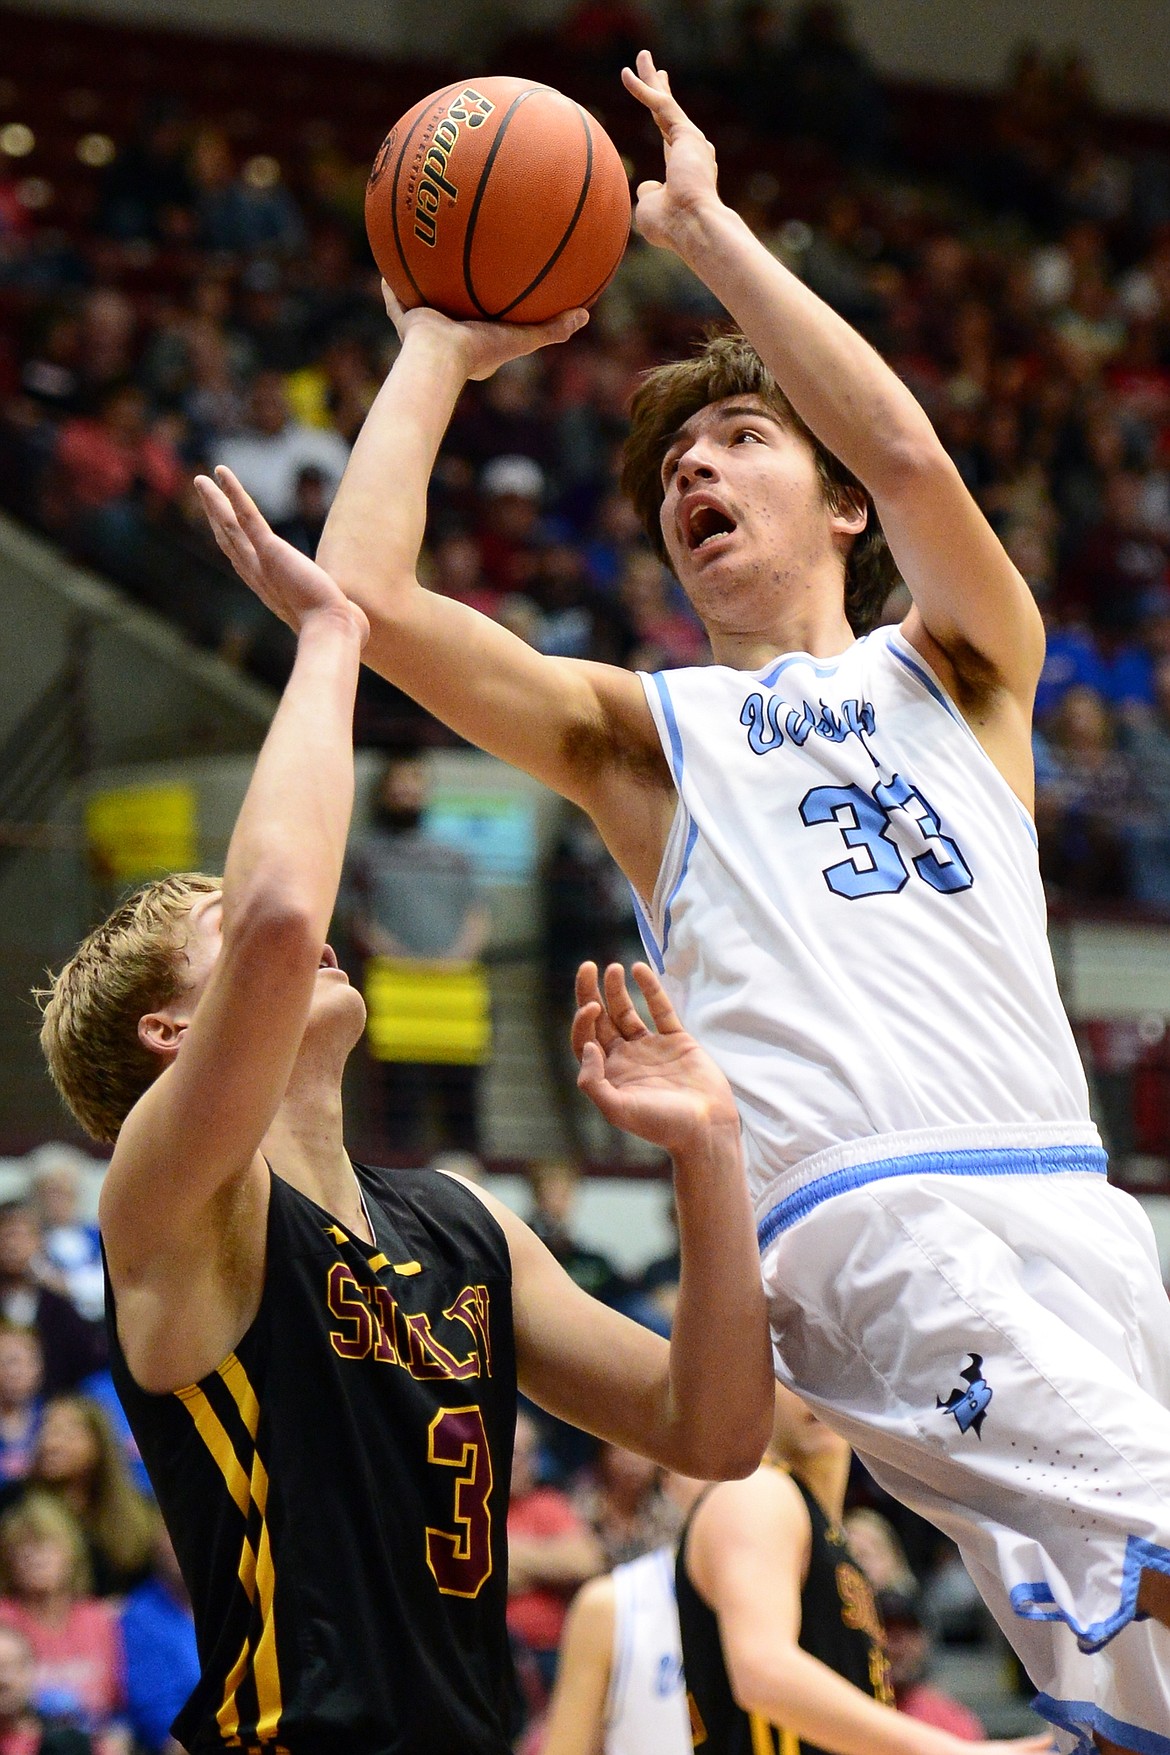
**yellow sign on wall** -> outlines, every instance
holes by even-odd
[[[190,871],[197,861],[197,803],[194,789],[184,783],[110,789],[93,793],[86,803],[86,828],[90,856],[101,877],[116,882],[135,882],[173,871]]]
[[[491,1053],[490,995],[485,972],[481,964],[373,957],[365,964],[364,989],[368,1013],[367,1033],[371,1054],[377,1060],[434,1064],[483,1064]]]

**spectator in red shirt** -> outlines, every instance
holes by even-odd
[[[537,1484],[538,1436],[534,1422],[522,1411],[517,1418],[507,1525],[509,1550],[509,1602],[507,1616],[510,1633],[533,1654],[545,1689],[551,1686],[562,1628],[571,1598],[581,1584],[603,1570],[604,1560],[600,1546],[565,1494],[553,1487]]]
[[[29,1642],[36,1664],[35,1697],[38,1708],[69,1716],[78,1727],[94,1732],[98,1755],[122,1755],[129,1741],[114,1721],[122,1701],[121,1654],[116,1618],[109,1605],[88,1595],[88,1568],[83,1535],[68,1511],[45,1493],[31,1492],[0,1519],[0,1625],[17,1629]]]
[[[146,400],[136,385],[123,381],[107,387],[100,396],[95,417],[77,417],[66,422],[61,432],[56,458],[60,489],[69,510],[82,512],[99,509],[116,502],[143,496],[165,503],[176,501],[184,485],[184,471],[172,447],[148,429]]]
[[[28,1640],[14,1627],[0,1626],[0,1755],[92,1755],[93,1746],[90,1737],[74,1728],[49,1726],[31,1705],[35,1682],[35,1660]]]
[[[925,1679],[930,1667],[932,1648],[931,1636],[924,1625],[915,1592],[907,1590],[887,1590],[878,1593],[877,1604],[885,1632],[885,1642],[898,1711],[966,1742],[982,1742],[986,1735],[983,1725],[969,1709]]]

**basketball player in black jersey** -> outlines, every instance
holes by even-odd
[[[748,1479],[715,1486],[700,1496],[689,1515],[679,1546],[676,1586],[692,1741],[701,1755],[979,1755],[1053,1755],[1048,1735],[976,1745],[897,1713],[871,1588],[848,1550],[840,1522],[850,1464],[849,1443],[822,1424],[796,1395],[777,1384],[773,1437],[761,1469]]]
[[[43,1041],[57,1083],[81,1122],[116,1145],[100,1199],[114,1377],[157,1492],[194,1605],[203,1675],[175,1728],[187,1748],[316,1755],[507,1755],[509,1666],[505,1629],[507,1492],[517,1385],[558,1416],[692,1474],[739,1475],[756,1466],[772,1405],[769,1348],[734,1105],[725,1080],[682,1029],[650,970],[636,970],[656,1027],[644,1027],[617,969],[582,968],[573,1034],[582,1085],[609,1120],[661,1145],[673,1154],[684,1266],[672,1345],[581,1294],[527,1227],[491,1197],[439,1172],[378,1173],[350,1162],[343,1143],[341,1071],[363,1028],[364,1008],[326,943],[354,795],[351,720],[366,618],[307,557],[268,571],[261,563],[272,538],[240,489],[199,488],[229,530],[234,558],[298,635],[297,658],[236,823],[222,880],[186,876],[147,886],[88,938],[45,995]]]

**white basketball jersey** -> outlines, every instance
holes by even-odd
[[[1046,913],[1032,822],[924,661],[896,629],[882,627],[831,661],[790,653],[751,673],[717,665],[642,676],[643,684],[680,799],[653,898],[636,898],[645,945],[688,1028],[725,1070],[738,1099],[758,1216],[773,1198],[796,1199],[813,1180],[824,1194],[853,1166],[898,1160],[900,1169],[1101,1169],[1104,1159],[1089,1114],[1085,1077],[1058,993],[1046,932]]]
[[[681,1645],[674,1581],[674,1550],[662,1547],[614,1570],[615,1614],[610,1686],[606,1710],[605,1755],[689,1755],[692,1747],[683,1680]]]

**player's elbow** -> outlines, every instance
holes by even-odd
[[[286,971],[314,965],[321,958],[325,929],[320,917],[320,908],[294,884],[277,876],[270,885],[258,880],[225,920],[224,939],[236,955],[255,955],[263,958],[271,968]]]
[[[740,1638],[729,1641],[724,1636],[724,1648],[729,1682],[736,1704],[742,1712],[767,1717],[774,1711],[777,1698],[784,1696],[783,1677],[777,1673],[776,1652],[762,1640]]]
[[[725,1408],[723,1420],[693,1435],[684,1457],[670,1465],[676,1470],[697,1479],[716,1481],[744,1479],[754,1473],[759,1466],[771,1434],[771,1408],[769,1403],[767,1424],[751,1419],[727,1419]]]

